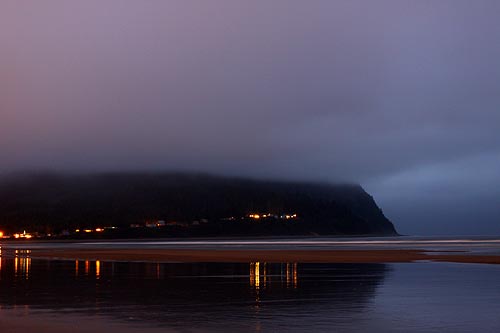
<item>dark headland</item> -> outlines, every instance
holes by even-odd
[[[183,173],[112,173],[69,175],[47,173],[6,176],[0,179],[0,227],[4,234],[21,237],[25,230],[34,237],[87,238],[101,237],[112,238],[132,237],[205,236],[274,236],[297,235],[397,235],[394,226],[384,215],[373,199],[360,185],[251,180],[247,179]]]

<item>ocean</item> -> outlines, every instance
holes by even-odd
[[[30,258],[30,249],[43,247],[144,248],[156,247],[280,249],[295,248],[369,248],[421,248],[431,251],[469,251],[473,254],[499,254],[500,239],[479,237],[440,238],[399,237],[395,238],[303,238],[239,240],[235,239],[215,240],[100,242],[57,243],[31,242],[2,244],[2,255],[0,259],[0,332],[9,332],[21,327],[23,332],[62,332],[70,329],[85,332],[265,332],[500,332],[500,265],[423,262],[409,263],[319,264],[294,262],[272,263],[257,261],[249,263],[173,263],[66,260],[45,260]]]

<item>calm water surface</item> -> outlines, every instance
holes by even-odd
[[[0,258],[0,313],[22,312],[28,318],[43,314],[61,318],[76,317],[85,325],[85,319],[99,318],[141,328],[144,332],[161,329],[177,331],[244,331],[253,332],[292,331],[356,331],[405,332],[411,331],[460,332],[500,332],[500,267],[492,265],[432,263],[390,264],[315,264],[289,263],[273,264],[261,262],[225,264],[211,263],[131,263],[92,261],[55,261],[30,259],[27,252],[18,252],[17,256]]]
[[[471,254],[500,255],[500,237],[463,236],[443,237],[426,237],[403,236],[399,237],[306,237],[284,238],[226,239],[177,239],[109,241],[104,240],[55,242],[46,241],[14,242],[5,242],[0,245],[3,251],[24,250],[29,243],[29,249],[83,249],[87,248],[98,249],[208,249],[272,249],[276,250],[291,249],[301,250],[306,249],[326,250],[339,249],[416,249],[438,251],[464,251]]]

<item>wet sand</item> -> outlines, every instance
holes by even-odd
[[[421,250],[230,250],[168,249],[40,249],[31,251],[30,258],[86,260],[119,261],[160,262],[254,262],[261,261],[273,263],[288,262],[317,263],[394,263],[422,261],[469,263],[500,264],[500,256],[492,255],[474,255],[459,251],[453,252],[436,252]]]

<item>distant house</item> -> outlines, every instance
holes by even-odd
[[[146,222],[145,226],[149,228],[155,228],[164,227],[166,224],[164,220],[157,220],[159,221],[150,222]]]

